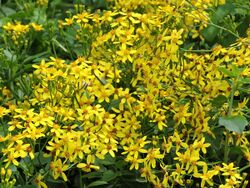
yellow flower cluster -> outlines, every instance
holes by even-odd
[[[16,46],[25,45],[23,46],[27,45],[28,41],[26,35],[26,34],[30,32],[31,28],[32,29],[35,31],[39,31],[43,30],[42,26],[38,24],[34,23],[26,24],[21,24],[21,22],[17,22],[13,23],[9,22],[7,24],[3,25],[3,29],[7,32],[7,37],[10,37],[13,42]]]
[[[49,1],[47,0],[36,0],[36,3],[40,6],[47,6]]]
[[[1,168],[0,174],[1,182],[1,186],[4,187],[13,187],[15,183],[16,180],[11,178],[12,173],[11,169],[9,169]]]
[[[96,159],[101,160],[105,159],[108,155],[112,157],[121,156],[129,165],[128,170],[138,170],[143,178],[150,182],[156,187],[172,187],[177,184],[184,185],[193,181],[193,177],[200,179],[200,187],[212,186],[225,183],[219,187],[233,187],[241,185],[243,178],[232,162],[228,164],[220,162],[211,163],[207,157],[211,144],[206,140],[216,138],[214,127],[214,122],[220,115],[225,115],[229,107],[227,102],[217,109],[213,106],[212,101],[216,98],[222,96],[229,99],[231,88],[230,84],[225,80],[229,78],[220,71],[221,67],[226,66],[229,71],[237,67],[242,70],[241,78],[250,78],[250,38],[240,39],[234,44],[227,48],[217,45],[210,51],[206,53],[195,53],[195,50],[181,48],[186,39],[198,37],[202,40],[200,30],[206,27],[209,21],[206,8],[222,2],[205,0],[192,1],[128,0],[130,1],[112,0],[113,10],[109,11],[91,13],[84,11],[60,22],[60,29],[65,30],[75,28],[76,32],[76,43],[86,44],[86,36],[91,39],[86,47],[86,56],[78,58],[72,62],[51,56],[50,60],[42,60],[39,65],[32,65],[35,69],[33,76],[34,80],[33,88],[34,94],[33,98],[18,104],[10,100],[0,109],[0,118],[11,117],[6,135],[0,137],[0,142],[7,147],[2,148],[3,162],[6,168],[12,165],[18,166],[20,159],[27,158],[33,159],[45,151],[44,157],[50,158],[49,172],[56,179],[68,180],[66,172],[75,166],[87,173],[101,168],[96,163]],[[246,160],[250,163],[250,144],[246,131],[241,134],[234,133],[229,135],[230,144],[239,146],[245,156]],[[17,37],[29,31],[30,26],[10,23],[3,28]],[[245,97],[239,104],[237,108],[233,109],[233,114],[244,114],[249,98]],[[42,181],[43,175],[39,174],[35,180],[37,184],[47,187]]]

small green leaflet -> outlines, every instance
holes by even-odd
[[[235,116],[230,116],[220,117],[219,120],[219,125],[226,126],[224,127],[230,131],[236,132],[240,134],[244,131],[245,127],[248,125],[248,121],[247,120],[244,116],[239,115]]]
[[[102,181],[98,180],[93,182],[86,187],[90,188],[88,187],[93,187],[109,184],[105,181]]]

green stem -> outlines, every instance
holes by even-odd
[[[250,168],[250,163],[249,165],[242,167],[239,171],[240,173],[249,168]]]
[[[79,170],[80,174],[80,188],[83,188],[82,176],[82,172],[80,168]]]
[[[231,93],[230,94],[229,107],[227,115],[230,116],[231,116],[232,112],[233,104],[235,89],[235,81],[233,80]]]
[[[225,141],[224,154],[224,163],[227,163],[228,162],[229,148],[229,142],[228,144],[229,140],[229,132],[230,131],[226,130],[226,137]]]
[[[208,50],[204,49],[196,50],[190,49],[190,50],[182,48],[179,49],[182,51],[187,52],[200,53],[208,52],[212,52],[212,50]]]
[[[227,116],[231,116],[232,112],[233,106],[234,95],[236,88],[235,80],[232,80],[232,84],[231,87],[232,87],[230,95],[229,103],[229,107],[228,111]],[[226,137],[225,141],[224,154],[224,162],[227,163],[228,161],[228,157],[230,149],[229,146],[229,134],[230,134],[229,130],[226,129]]]
[[[228,32],[237,38],[240,38],[239,35],[230,30],[226,28],[213,23],[214,22],[209,22],[206,24],[211,25],[218,28]]]

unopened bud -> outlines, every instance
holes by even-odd
[[[11,169],[7,169],[7,177],[10,178],[12,174],[12,173]]]
[[[5,176],[6,171],[5,170],[4,168],[1,168],[1,175],[2,177]]]

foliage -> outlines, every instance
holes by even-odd
[[[0,1],[0,149],[1,187],[153,187],[205,187],[209,186],[222,188],[231,187],[247,187],[250,167],[250,102],[250,52],[249,5],[240,0],[235,1],[201,0],[172,0],[168,1],[154,0],[109,0],[105,1],[91,0],[64,1],[60,0],[30,0]]]

